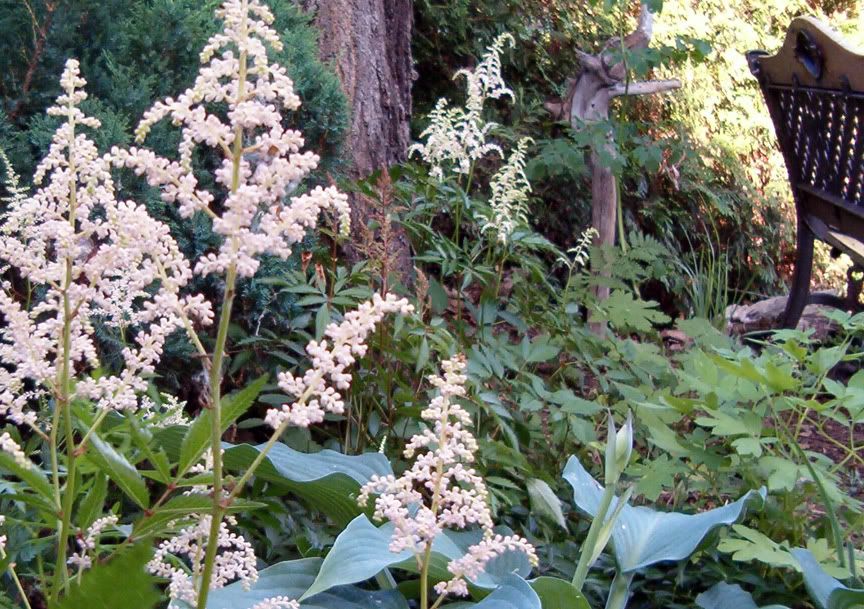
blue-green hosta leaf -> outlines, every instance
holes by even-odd
[[[547,609],[542,606],[540,598],[532,587],[521,577],[512,574],[504,578],[500,586],[481,601],[475,604],[465,603],[463,609],[542,609]],[[446,606],[461,609],[462,603]],[[560,609],[570,609],[562,605]]]
[[[649,508],[624,505],[613,526],[612,539],[616,558],[620,570],[626,574],[659,562],[684,560],[697,548],[707,534],[719,526],[732,524],[738,520],[750,502],[759,497],[760,506],[767,494],[763,487],[758,492],[750,491],[737,501],[722,507],[692,515],[673,512],[659,512]],[[574,489],[574,500],[578,508],[592,517],[596,514],[603,494],[603,487],[586,471],[577,458],[571,456],[565,468],[563,476]],[[611,503],[610,514],[617,504],[617,498]]]
[[[389,523],[376,528],[365,515],[360,515],[352,521],[338,537],[326,558],[314,583],[305,593],[305,598],[337,586],[361,582],[373,577],[384,569],[397,568],[417,572],[417,561],[409,549],[399,553],[390,552],[389,546],[393,531],[393,525]],[[480,533],[469,532],[463,533],[446,532],[435,539],[429,577],[434,580],[450,579],[446,567],[449,561],[463,556],[468,547],[481,539]],[[481,574],[473,583],[480,588],[491,589],[497,587],[508,574],[515,573],[526,577],[531,569],[526,556],[518,552],[509,552],[489,562],[485,573]]]
[[[571,582],[553,577],[544,576],[531,581],[531,586],[540,598],[543,609],[590,609],[590,605],[582,594]]]
[[[343,527],[363,511],[356,500],[360,487],[374,475],[385,476],[393,473],[386,457],[379,453],[368,453],[357,456],[349,456],[326,449],[312,455],[296,451],[284,444],[276,443],[256,472],[256,476],[288,488]],[[225,445],[224,463],[228,470],[243,471],[258,455],[264,446],[239,445],[235,446]]]
[[[810,551],[801,548],[792,550],[792,554],[798,561],[804,576],[805,585],[813,601],[822,609],[846,609],[864,606],[864,590],[851,589],[829,575],[822,569]]]
[[[744,590],[737,584],[729,584],[722,582],[716,584],[706,591],[698,595],[695,600],[697,606],[703,609],[760,609],[757,605],[750,594]],[[762,609],[789,609],[782,605],[769,605],[761,608]]]
[[[210,593],[206,609],[248,609],[269,598],[277,596],[299,599],[314,581],[322,563],[321,558],[310,558],[279,563],[260,571],[258,581],[246,592],[240,581]],[[402,595],[396,591],[370,591],[351,586],[341,586],[314,596],[302,602],[300,609],[408,609],[407,603]]]

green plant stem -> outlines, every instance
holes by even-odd
[[[606,486],[599,508],[592,521],[585,541],[581,549],[580,556],[576,571],[572,580],[572,584],[577,590],[581,592],[590,564],[591,557],[596,554],[594,547],[596,544],[601,530],[605,521],[613,498],[615,494],[615,483]]]
[[[213,458],[213,502],[209,535],[198,593],[197,609],[205,609],[218,550],[218,539],[221,522],[225,512],[221,447],[221,390],[224,356],[236,287],[237,271],[236,263],[230,263],[226,273],[225,288],[215,346],[210,367],[210,397],[212,413],[211,440],[211,450]],[[243,152],[243,129],[238,124],[235,128],[232,155],[233,166],[231,192],[236,192],[240,184],[240,170]],[[237,97],[236,104],[242,103],[246,94],[245,88],[247,73],[247,53],[245,49],[239,55],[239,67]],[[245,39],[248,35],[248,1],[243,0],[241,8],[242,15],[240,38]],[[235,237],[232,244],[235,251],[240,249]]]
[[[61,585],[66,589],[69,581],[66,565],[66,559],[70,533],[73,502],[75,497],[76,459],[74,440],[74,431],[71,412],[71,324],[74,313],[69,295],[69,289],[73,282],[73,259],[68,255],[65,260],[65,275],[63,289],[63,313],[62,360],[55,388],[58,394],[55,401],[54,426],[52,430],[53,465],[56,469],[57,486],[59,490],[59,465],[57,461],[57,429],[60,415],[64,416],[65,442],[67,459],[66,468],[66,484],[63,491],[57,552],[51,597],[54,602],[59,596]],[[69,169],[70,179],[69,202],[69,221],[74,235],[76,220],[77,198],[77,169],[75,163],[75,122],[70,99],[69,114],[70,135],[69,140]]]
[[[432,544],[431,541],[427,543],[421,563],[420,576],[420,609],[429,609],[428,598],[428,590],[429,586],[428,581],[428,575],[431,556]]]
[[[212,487],[213,503],[209,535],[198,596],[198,609],[205,609],[218,548],[218,539],[221,522],[225,512],[223,500],[223,478],[221,448],[222,429],[221,424],[221,391],[223,360],[235,291],[236,275],[236,264],[231,264],[227,270],[225,291],[210,372],[210,407],[212,412],[211,441],[211,449],[213,457],[213,483]]]
[[[24,604],[25,609],[32,609],[31,605],[15,570],[15,563],[11,563],[7,566],[7,570],[15,585],[19,595]],[[2,547],[0,547],[0,560],[6,560],[7,555]]]
[[[82,454],[90,437],[98,428],[107,416],[110,411],[104,408],[99,414],[94,422],[85,434],[81,441],[79,443],[77,449],[77,454]]]
[[[625,574],[617,571],[611,585],[610,590],[605,609],[624,609],[629,599],[630,587],[633,577],[633,573]]]

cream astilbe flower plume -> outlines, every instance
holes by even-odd
[[[504,156],[501,148],[497,145],[486,141],[489,132],[498,125],[492,122],[485,122],[482,115],[485,101],[513,95],[501,76],[501,54],[506,44],[514,45],[513,37],[506,33],[498,36],[488,48],[479,65],[474,70],[460,69],[453,78],[464,76],[466,80],[467,97],[465,107],[451,107],[447,99],[441,97],[429,116],[430,124],[420,135],[426,142],[412,145],[409,149],[409,155],[416,153],[432,167],[430,174],[437,179],[443,178],[445,168],[449,167],[458,174],[469,174],[473,162],[492,152]]]
[[[327,412],[341,414],[344,410],[344,402],[339,392],[349,388],[352,377],[347,371],[357,357],[363,357],[367,350],[366,339],[387,314],[397,313],[408,316],[414,309],[405,298],[398,299],[390,293],[383,297],[376,293],[371,301],[364,302],[355,310],[348,312],[342,322],[329,324],[325,330],[325,339],[320,342],[312,340],[305,349],[313,365],[302,377],[297,377],[288,372],[280,373],[278,380],[280,388],[296,398],[293,402],[268,410],[264,421],[275,429],[289,425],[305,427],[322,422]]]
[[[167,118],[182,129],[178,161],[160,158],[147,149],[113,150],[116,160],[145,176],[151,185],[162,187],[162,199],[177,204],[181,214],[188,217],[200,210],[213,218],[213,230],[224,238],[219,250],[198,260],[196,273],[221,273],[233,265],[239,277],[253,276],[259,265],[257,258],[261,253],[289,257],[292,245],[303,238],[307,230],[315,227],[321,211],[332,210],[340,217],[342,231],[347,231],[349,219],[347,197],[334,188],[316,188],[307,193],[291,196],[301,181],[319,164],[317,154],[301,151],[304,141],[301,132],[283,127],[282,112],[297,110],[301,104],[284,67],[268,63],[268,48],[279,50],[283,46],[272,27],[273,15],[259,0],[226,0],[216,14],[225,23],[222,31],[210,39],[201,54],[202,65],[193,86],[176,99],[167,98],[147,111],[135,134],[141,143],[154,123]],[[215,179],[227,192],[218,196],[202,189],[193,170],[193,150],[202,145],[215,149],[223,158]],[[210,207],[218,201],[220,214]]]
[[[413,465],[401,476],[374,477],[362,489],[358,500],[362,506],[375,494],[375,518],[391,521],[395,525],[389,548],[393,552],[412,551],[420,564],[436,537],[446,528],[461,529],[478,525],[484,533],[482,541],[470,547],[464,556],[449,563],[448,568],[454,578],[435,587],[439,593],[468,594],[467,581],[476,578],[492,558],[509,551],[523,551],[534,565],[538,562],[533,546],[521,537],[494,534],[491,512],[487,504],[488,492],[483,478],[471,467],[478,444],[469,429],[472,417],[456,400],[465,395],[465,357],[460,355],[442,363],[443,376],[430,376],[429,380],[439,393],[422,413],[422,418],[431,425],[411,438],[404,452],[405,459],[413,459]]]
[[[44,395],[59,395],[64,362],[68,373],[80,372],[99,367],[94,336],[94,321],[128,330],[127,346],[122,350],[123,369],[115,375],[80,378],[67,397],[94,400],[102,409],[135,409],[138,404],[137,393],[147,389],[146,376],[152,374],[168,334],[181,325],[180,313],[207,321],[213,317],[208,305],[199,297],[179,297],[179,292],[193,275],[166,226],[152,219],[141,205],[116,200],[109,160],[99,155],[95,145],[78,127],[99,128],[99,120],[85,115],[78,105],[87,98],[76,60],[68,60],[60,82],[64,91],[47,113],[65,119],[54,135],[47,155],[38,166],[33,182],[40,187],[32,196],[17,196],[8,202],[8,210],[0,220],[0,267],[14,267],[18,275],[39,289],[40,297],[26,310],[15,297],[11,283],[0,284],[0,413],[15,422],[36,425],[36,416],[27,406]],[[64,327],[69,329],[68,344],[64,349]]]
[[[490,200],[491,214],[482,228],[483,231],[495,231],[499,243],[506,243],[517,226],[527,224],[527,203],[531,190],[531,186],[525,174],[525,159],[528,147],[532,142],[531,138],[522,138],[518,143],[516,148],[506,162],[492,178],[490,184],[492,195]]]
[[[171,607],[178,606],[172,601],[181,601],[193,606],[197,605],[199,579],[203,570],[205,550],[210,530],[211,515],[201,515],[199,519],[182,528],[175,536],[160,543],[146,569],[151,573],[169,580],[168,591],[172,602]],[[236,526],[236,518],[228,516],[219,524],[218,543],[221,552],[216,556],[213,574],[209,589],[213,590],[221,588],[235,580],[239,580],[247,591],[257,580],[258,574],[254,550],[249,542],[229,529],[229,525]]]

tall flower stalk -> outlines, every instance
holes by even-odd
[[[145,139],[152,125],[165,118],[183,128],[178,160],[163,159],[145,149],[114,150],[118,162],[146,176],[150,184],[161,187],[163,200],[178,204],[180,213],[187,217],[199,212],[212,218],[214,232],[224,237],[218,251],[200,258],[194,269],[201,274],[215,273],[224,276],[224,288],[213,352],[207,354],[191,323],[185,325],[209,370],[209,407],[212,413],[211,443],[213,482],[209,534],[196,602],[200,609],[206,606],[219,547],[219,532],[231,495],[226,497],[221,454],[223,369],[230,320],[238,279],[252,277],[258,268],[258,255],[267,254],[288,257],[291,245],[303,239],[307,229],[314,228],[321,210],[333,210],[340,218],[342,231],[348,231],[348,198],[334,188],[317,188],[302,195],[290,195],[320,160],[313,152],[300,152],[304,141],[300,133],[282,126],[282,110],[295,111],[301,103],[284,68],[268,62],[268,49],[280,50],[283,46],[272,27],[273,15],[259,0],[226,0],[216,14],[224,23],[222,31],[211,38],[200,55],[202,66],[193,86],[175,99],[169,98],[152,106],[135,132],[139,142]],[[222,156],[221,166],[215,173],[216,182],[226,190],[216,194],[201,189],[193,169],[193,150],[203,144]],[[279,438],[275,433],[268,447]]]
[[[67,554],[72,534],[73,503],[76,497],[77,462],[87,449],[87,443],[110,411],[134,411],[161,354],[166,337],[183,323],[180,318],[210,320],[209,307],[196,297],[179,297],[179,293],[193,274],[169,233],[167,227],[149,217],[142,206],[116,200],[109,159],[100,156],[93,142],[79,128],[99,129],[99,121],[84,114],[79,106],[87,98],[76,60],[68,60],[61,78],[62,94],[47,112],[64,120],[54,135],[48,154],[38,166],[33,183],[40,188],[31,196],[18,191],[10,200],[0,228],[0,271],[10,271],[0,290],[0,415],[19,425],[27,425],[47,443],[51,464],[51,482],[57,518],[57,553],[50,599],[56,599],[68,583]],[[97,323],[120,330],[129,339],[122,351],[123,367],[117,374],[89,374],[100,368],[94,328]],[[77,443],[72,410],[74,402],[90,402],[98,410],[90,426]],[[23,304],[17,294],[15,281],[27,282],[28,296]],[[40,415],[39,405],[48,402],[52,407],[50,421]],[[65,446],[65,470],[61,466],[61,444]],[[39,298],[31,298],[32,287],[38,287]]]
[[[495,533],[485,481],[470,465],[478,448],[476,440],[470,431],[471,417],[456,401],[465,394],[465,356],[457,356],[442,363],[443,375],[428,377],[438,394],[420,416],[431,425],[411,438],[404,452],[405,459],[413,459],[412,466],[401,476],[374,477],[362,489],[358,500],[362,506],[375,494],[375,517],[395,524],[389,548],[396,553],[409,550],[415,555],[420,576],[420,609],[436,609],[448,594],[468,595],[468,582],[480,575],[489,561],[505,552],[516,551],[525,553],[533,565],[538,564],[534,547],[526,539],[516,536],[504,536]],[[462,529],[478,525],[483,534],[482,540],[471,546],[463,557],[451,561],[447,566],[452,578],[435,586],[438,597],[430,607],[429,571],[434,541],[446,528]]]

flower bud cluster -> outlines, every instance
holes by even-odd
[[[259,0],[225,0],[217,14],[224,22],[223,31],[211,37],[201,55],[202,66],[192,87],[176,98],[167,98],[147,111],[135,134],[142,142],[155,123],[166,118],[182,128],[179,160],[160,159],[148,149],[112,150],[116,162],[144,175],[151,185],[160,187],[164,201],[178,204],[181,215],[187,217],[201,210],[213,218],[213,230],[224,238],[220,248],[199,259],[194,270],[200,274],[223,273],[233,265],[240,277],[252,277],[259,266],[257,256],[264,254],[288,257],[293,244],[301,240],[308,229],[314,228],[323,209],[337,213],[343,232],[348,230],[350,218],[347,196],[334,188],[317,188],[297,196],[290,195],[320,161],[315,153],[301,151],[304,141],[301,132],[282,126],[282,111],[296,111],[301,104],[284,67],[269,64],[267,48],[281,49],[281,43],[272,27],[273,15]],[[210,208],[218,197],[201,188],[193,169],[193,152],[200,144],[218,150],[224,158],[214,177],[227,193],[219,197],[219,214]]]
[[[180,601],[196,606],[198,596],[196,580],[202,572],[211,519],[210,515],[205,514],[189,526],[179,531],[177,535],[161,543],[156,550],[153,558],[147,565],[148,572],[158,577],[163,577],[169,580],[168,592],[172,601]],[[251,544],[241,536],[229,530],[228,525],[236,526],[236,519],[228,515],[219,526],[218,544],[220,551],[216,556],[210,590],[218,589],[235,580],[240,580],[247,591],[258,578],[255,555]]]
[[[180,315],[195,317],[207,324],[212,318],[210,307],[200,296],[180,297],[180,291],[192,277],[191,269],[165,225],[150,218],[144,207],[128,201],[116,201],[109,160],[100,156],[93,141],[75,130],[80,125],[98,129],[99,120],[85,116],[77,105],[86,98],[76,60],[68,60],[61,81],[64,91],[49,112],[66,120],[55,132],[48,154],[39,164],[33,181],[41,187],[32,196],[16,197],[2,218],[0,230],[0,266],[15,267],[18,276],[39,288],[39,297],[27,310],[19,303],[9,282],[0,287],[0,396],[0,414],[19,424],[36,424],[36,414],[26,411],[29,404],[46,394],[57,394],[65,357],[62,338],[65,327],[69,326],[68,353],[70,372],[99,368],[94,327],[96,322],[121,329],[129,339],[121,354],[125,365],[119,374],[84,378],[75,383],[72,398],[93,400],[101,409],[132,410],[138,407],[137,393],[147,389],[146,377],[153,373],[168,335],[182,325]]]
[[[513,92],[506,85],[501,75],[501,55],[505,44],[514,45],[513,37],[506,33],[498,36],[488,48],[480,63],[473,71],[465,69],[458,71],[454,77],[464,76],[466,80],[467,97],[465,107],[451,107],[445,98],[440,99],[430,114],[430,124],[420,135],[426,142],[412,145],[409,149],[409,154],[417,153],[432,166],[431,175],[441,180],[445,165],[450,165],[457,174],[469,174],[473,162],[493,151],[503,156],[500,146],[485,141],[488,134],[497,124],[483,120],[484,102],[489,99],[498,99],[504,96],[513,97]]]
[[[100,518],[94,521],[83,536],[79,534],[77,541],[81,553],[76,552],[67,560],[68,564],[77,566],[81,569],[86,569],[92,567],[92,558],[89,554],[95,550],[100,536],[105,529],[116,526],[118,520],[117,516],[112,515]]]
[[[488,492],[484,480],[471,466],[478,444],[468,428],[471,423],[470,415],[456,400],[466,394],[465,357],[458,356],[442,362],[443,376],[428,377],[438,393],[421,415],[431,426],[412,437],[404,452],[405,458],[414,460],[412,466],[401,476],[374,477],[362,488],[358,500],[362,506],[375,494],[375,518],[392,522],[395,526],[389,547],[392,552],[411,551],[420,561],[437,536],[446,528],[461,529],[477,524],[483,532],[483,540],[469,549],[465,556],[452,562],[447,566],[454,578],[435,587],[439,593],[467,594],[467,579],[477,578],[491,558],[508,551],[523,551],[535,565],[537,558],[532,546],[521,537],[495,535],[492,529],[494,525],[488,503]]]
[[[0,437],[0,451],[4,452],[12,456],[16,463],[20,466],[27,469],[31,468],[32,464],[26,454],[13,438],[5,431]]]
[[[264,421],[276,430],[284,424],[301,427],[307,427],[321,422],[327,412],[341,414],[344,410],[344,402],[339,391],[350,388],[352,375],[346,371],[358,358],[364,356],[368,347],[364,341],[387,314],[396,313],[408,316],[414,309],[405,298],[399,299],[390,293],[383,297],[376,293],[373,298],[346,314],[342,322],[329,324],[325,330],[325,339],[320,342],[312,340],[305,348],[312,364],[303,376],[295,376],[288,372],[281,373],[278,378],[279,387],[297,399],[293,402],[268,410]]]
[[[300,605],[297,601],[284,596],[276,596],[260,602],[253,606],[251,609],[299,609]]]

